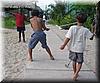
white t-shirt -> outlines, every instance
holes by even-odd
[[[68,48],[69,50],[74,52],[83,53],[85,49],[86,42],[86,38],[88,38],[88,39],[92,37],[93,34],[88,30],[90,29],[88,29],[83,26],[74,25],[73,27],[72,25],[65,36],[70,39],[68,46]]]

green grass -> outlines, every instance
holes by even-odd
[[[9,16],[10,17],[4,17],[3,20],[3,27],[6,28],[10,29],[14,29],[16,25],[15,23],[15,19],[13,17]]]
[[[3,20],[3,28],[12,29],[16,28],[15,18],[11,16],[7,17],[4,17]],[[25,22],[26,25],[30,23],[26,21]]]

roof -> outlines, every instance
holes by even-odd
[[[42,9],[34,3],[38,2],[36,1],[38,0],[32,0],[28,1],[27,2],[25,1],[11,1],[7,2],[3,1],[2,4],[3,8],[20,8],[18,7],[27,8],[38,9],[41,13],[42,11]]]
[[[3,7],[8,8],[8,7],[13,8],[24,7],[31,8],[35,8],[35,3],[27,1],[28,2],[22,1],[11,1],[7,2],[3,1],[2,3]]]

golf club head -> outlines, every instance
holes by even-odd
[[[64,66],[68,68],[71,62],[70,60],[68,64],[64,64],[66,65]]]
[[[70,64],[65,64],[65,68],[66,66],[68,69],[69,65]]]

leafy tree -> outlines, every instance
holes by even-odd
[[[87,22],[85,23],[88,28],[92,27],[91,26],[92,21],[96,12],[96,5],[95,4],[91,4],[77,3],[70,3],[70,4],[66,2],[60,2],[62,1],[58,2],[60,1],[57,2],[57,0],[55,6],[54,4],[50,4],[48,9],[46,10],[48,14],[52,20],[51,21],[50,19],[51,23],[59,25],[63,25],[66,24],[64,25],[72,23],[76,21],[75,16],[76,18],[77,13],[81,12],[85,12],[88,16]]]
[[[74,12],[75,10],[76,13],[81,12],[85,12],[87,15],[92,17],[93,19],[95,12],[96,14],[96,9],[95,11],[96,5],[94,4],[87,4],[79,3],[75,3],[77,4],[73,4],[72,8]]]
[[[51,4],[47,7],[50,7],[50,9],[48,9],[50,13],[50,17],[54,20],[55,20],[55,21],[59,26],[61,24],[62,18],[63,20],[66,13],[66,4],[60,1],[61,2],[56,2],[56,5]]]

